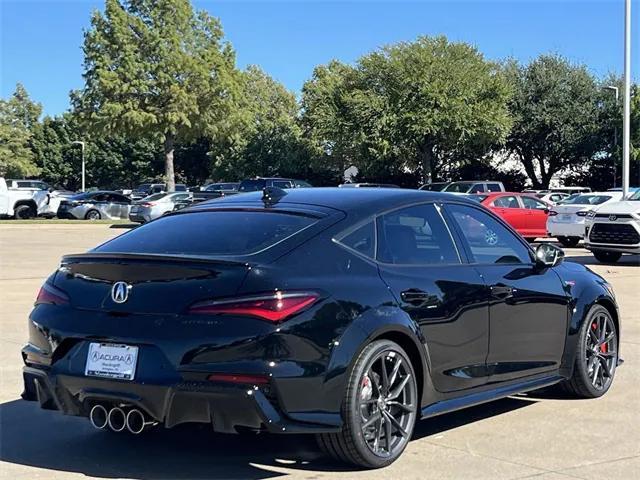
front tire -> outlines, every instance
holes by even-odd
[[[90,210],[85,214],[85,219],[88,220],[99,220],[101,219],[101,215],[100,212],[94,209]]]
[[[28,205],[18,205],[14,210],[14,218],[24,220],[34,218],[36,215],[36,211],[32,206]]]
[[[344,422],[341,433],[317,434],[318,444],[325,453],[337,460],[366,468],[380,468],[391,464],[402,454],[411,437],[415,423],[419,403],[414,369],[404,350],[396,343],[386,340],[379,340],[367,345],[358,358],[352,370],[343,403],[342,414]]]
[[[563,246],[569,248],[573,248],[577,246],[579,244],[580,238],[576,237],[568,237],[560,236],[556,238]]]
[[[620,252],[608,251],[596,251],[598,250],[592,252],[594,256],[599,262],[604,263],[616,263],[620,259],[622,255]]]
[[[581,398],[596,398],[605,394],[612,384],[618,360],[618,332],[614,321],[609,311],[601,305],[595,305],[590,309],[580,330],[574,361],[574,368],[572,377],[562,383],[562,387],[571,395]]]

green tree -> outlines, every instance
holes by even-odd
[[[429,181],[445,163],[481,158],[505,139],[511,124],[507,106],[510,90],[497,64],[485,60],[480,52],[469,44],[449,42],[445,37],[420,37],[415,41],[395,44],[365,56],[353,68],[335,62],[315,70],[314,76],[303,88],[303,126],[326,156],[341,156],[342,165],[354,164],[363,172],[380,172],[392,176],[404,172],[420,172],[425,181]]]
[[[235,69],[235,55],[229,43],[224,40],[220,22],[203,11],[195,13],[189,0],[106,0],[105,13],[95,12],[91,20],[92,28],[86,33],[83,50],[85,55],[84,88],[74,99],[75,106],[93,131],[102,134],[121,134],[162,140],[165,163],[165,175],[169,190],[174,190],[174,149],[177,141],[187,142],[204,134],[216,139],[225,131],[238,91],[237,73]]]
[[[598,133],[602,111],[600,103],[602,93],[596,81],[584,66],[575,65],[559,55],[542,55],[526,66],[510,62],[506,69],[514,87],[514,94],[510,103],[510,109],[515,122],[507,143],[507,149],[522,165],[534,188],[547,188],[552,177],[560,171],[574,169],[587,163],[611,141]]]
[[[299,176],[307,171],[304,148],[302,144],[302,132],[297,120],[299,109],[295,96],[282,85],[255,66],[250,66],[241,75],[242,99],[235,114],[234,127],[229,133],[224,141],[217,144],[211,142],[213,150],[209,153],[213,160],[213,177],[217,179],[234,179],[258,175],[267,176]]]
[[[33,177],[39,173],[30,144],[34,128],[36,127],[42,110],[41,105],[32,101],[23,85],[18,83],[14,92],[8,100],[0,99],[0,176]]]

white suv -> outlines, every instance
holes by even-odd
[[[585,224],[585,248],[591,250],[594,256],[598,261],[606,263],[616,263],[623,253],[634,254],[640,254],[640,190],[638,190],[625,200],[605,204],[589,213]]]

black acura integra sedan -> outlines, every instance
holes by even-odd
[[[558,383],[577,397],[598,398],[610,388],[618,361],[620,318],[610,284],[580,264],[562,263],[563,251],[544,243],[534,250],[503,221],[473,201],[447,194],[396,189],[271,189],[199,204],[143,225],[82,254],[68,255],[41,288],[29,321],[29,342],[23,350],[25,398],[68,415],[87,416],[96,428],[139,433],[158,423],[168,428],[186,422],[207,423],[217,432],[257,431],[316,434],[321,449],[337,459],[370,468],[387,466],[400,456],[411,437],[416,420]]]

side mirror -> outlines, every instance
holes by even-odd
[[[554,267],[560,264],[563,260],[565,256],[564,251],[556,246],[551,244],[543,243],[538,246],[535,251],[536,259],[536,263],[539,267],[544,268]]]

